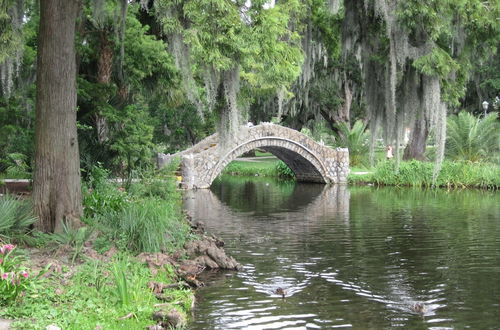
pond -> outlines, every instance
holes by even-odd
[[[244,265],[241,272],[208,273],[207,285],[197,291],[197,302],[189,329],[271,329],[340,328],[393,328],[397,327],[430,329],[465,328],[481,329],[496,328],[500,322],[500,201],[498,193],[474,190],[455,191],[396,188],[329,186],[275,181],[263,178],[222,177],[214,183],[211,190],[190,191],[185,197],[185,207],[196,220],[203,222],[207,231],[224,239],[226,251]]]

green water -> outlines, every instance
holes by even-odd
[[[498,193],[479,191],[457,191],[387,188],[310,185],[276,182],[271,179],[233,178],[218,179],[210,190],[199,190],[186,195],[186,207],[196,220],[202,221],[208,231],[221,237],[226,243],[225,249],[244,266],[243,271],[210,274],[206,287],[200,289],[190,329],[285,329],[328,328],[383,329],[399,327],[421,329],[491,329],[500,327],[500,199]],[[281,287],[286,291],[285,299],[274,292]],[[425,305],[423,313],[415,310],[416,302]]]

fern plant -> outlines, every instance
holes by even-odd
[[[338,134],[336,134],[336,146],[341,147],[348,148],[349,150],[350,165],[352,166],[367,165],[367,157],[369,150],[369,139],[370,133],[366,129],[366,124],[359,120],[354,123],[351,129],[348,123],[342,122],[336,125],[338,129]]]
[[[497,113],[491,113],[482,119],[474,117],[472,114],[462,111],[458,115],[449,117],[447,123],[446,155],[451,159],[456,160],[463,160],[475,162],[493,160],[498,151],[500,144],[500,135],[497,120]]]

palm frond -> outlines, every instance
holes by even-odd
[[[457,160],[465,160],[474,162],[484,160],[491,160],[498,151],[500,140],[496,113],[492,113],[481,119],[475,117],[471,114],[466,112],[460,112],[458,115],[449,117],[447,124],[447,130],[446,153],[449,158]]]

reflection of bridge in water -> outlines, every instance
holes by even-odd
[[[301,209],[301,213],[307,214],[307,218],[302,222],[291,225],[273,227],[274,232],[280,231],[293,232],[299,234],[304,232],[313,222],[334,218],[344,222],[349,222],[349,192],[347,186],[343,185],[308,185],[296,184],[292,193],[281,203],[292,205],[292,208],[284,209],[278,205],[275,207],[276,212],[271,212],[270,217],[286,217],[288,212]],[[256,228],[254,228],[246,222],[240,222],[236,223],[232,220],[235,216],[235,211],[229,206],[225,204],[209,189],[201,189],[199,190],[189,190],[185,192],[184,201],[184,208],[194,219],[204,221],[204,219],[216,219],[222,225],[217,228],[228,228],[235,233],[235,226],[240,226],[237,231],[251,238],[254,233],[258,237],[263,234]],[[254,210],[255,216],[259,216],[258,210]],[[247,212],[250,210],[241,210]]]
[[[159,154],[158,163],[159,168],[163,166],[175,157],[181,157],[181,169],[183,180],[183,186],[188,189],[197,188],[209,188],[215,179],[231,161],[243,154],[257,148],[270,152],[288,165],[295,174],[297,181],[302,182],[333,183],[347,183],[348,165],[349,160],[348,150],[340,148],[333,149],[318,143],[305,135],[295,130],[278,125],[267,123],[251,127],[242,126],[236,136],[222,145],[217,134],[208,137],[194,146],[182,152],[172,155]]]

